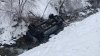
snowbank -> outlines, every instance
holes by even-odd
[[[98,13],[97,13],[91,16],[80,22],[77,22],[73,23],[68,27],[67,27],[61,32],[57,35],[52,37],[48,43],[42,44],[41,45],[26,52],[18,56],[100,56],[100,24],[99,26],[100,22],[100,12]]]

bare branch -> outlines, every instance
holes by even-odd
[[[25,3],[28,1],[26,0],[24,1],[26,2],[23,2],[21,6],[22,6],[21,13],[24,9]]]
[[[59,14],[61,11],[61,7],[62,9],[64,2],[67,0],[64,0],[61,4],[59,8],[59,12],[58,10]]]
[[[7,12],[14,13],[16,12],[6,10],[0,9],[2,11]]]
[[[34,16],[35,16],[30,10],[29,13],[33,15]]]
[[[5,2],[8,3],[6,1],[2,0],[0,0],[1,2]]]
[[[19,10],[18,14],[20,18],[23,11],[24,7],[24,6],[27,1],[28,0],[23,1],[25,0],[19,0]]]
[[[44,15],[47,8],[51,1],[51,0],[47,3],[47,4],[45,9],[41,18],[43,18]]]

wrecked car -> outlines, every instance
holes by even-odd
[[[49,17],[49,19],[45,20],[45,21],[38,25],[30,24],[28,28],[30,29],[28,30],[26,35],[30,37],[30,38],[34,38],[38,40],[40,42],[46,41],[49,37],[50,39],[50,35],[55,34],[56,34],[62,30],[63,30],[64,26],[63,22],[64,22],[63,18],[62,18],[59,16],[55,15],[55,17],[52,13]]]

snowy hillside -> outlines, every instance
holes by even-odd
[[[44,43],[46,44],[41,44],[41,45],[26,52],[18,56],[100,56],[100,24],[99,26],[100,22],[100,12],[98,13],[97,13],[89,17],[82,21],[73,23],[69,26],[67,27],[61,32],[57,35],[52,37],[49,41],[50,42]]]
[[[61,2],[64,0],[54,0],[56,1],[50,0],[21,0],[17,1],[18,0],[0,0],[0,44],[10,44],[10,45],[16,42],[13,40],[16,40],[26,34],[27,29],[27,25],[29,22],[30,24],[29,19],[27,19],[29,15],[29,11],[31,11],[34,15],[45,18],[47,19],[49,15],[50,14],[52,13],[57,15],[59,14],[57,10],[61,4]],[[66,0],[66,4],[65,2],[64,5],[63,10],[70,11],[68,10],[82,8],[87,5],[85,3],[86,1],[87,0],[82,1],[84,0],[73,0],[69,1],[71,0]],[[20,15],[20,11],[22,8],[22,12],[21,14],[22,18],[20,19],[18,19],[19,15]],[[19,4],[19,2],[20,1],[20,3],[22,4]],[[19,21],[21,22],[18,22]]]

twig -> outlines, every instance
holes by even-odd
[[[24,6],[27,1],[28,0],[22,1],[24,0],[19,0],[19,16],[20,18],[23,11],[24,7]]]
[[[51,1],[52,0],[50,0],[46,6],[46,7],[41,18],[43,18],[43,17],[48,6]]]
[[[14,12],[5,10],[1,9],[0,10],[3,11],[12,13],[16,13]]]
[[[33,15],[34,16],[35,16],[30,10],[29,13]]]
[[[22,7],[21,12],[21,14],[24,9],[24,6],[27,1],[27,0],[24,1],[26,2],[22,3]]]
[[[64,0],[61,4],[59,8],[59,15],[60,13],[61,8],[66,0]]]

